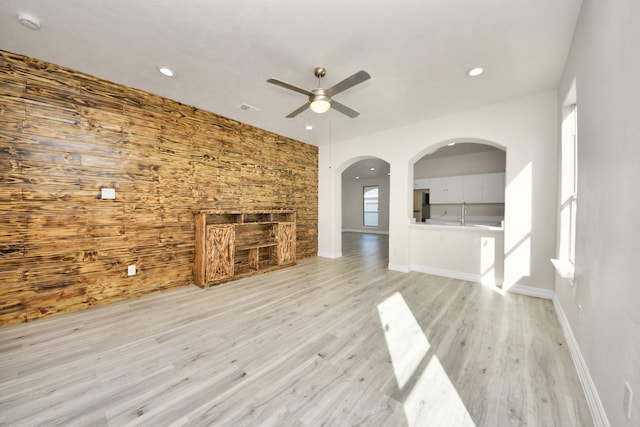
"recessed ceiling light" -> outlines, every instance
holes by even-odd
[[[313,128],[313,126],[311,125],[306,125],[305,128],[307,130],[312,130]]]
[[[158,69],[158,71],[162,74],[167,77],[172,77],[176,74],[175,73],[170,67],[166,66],[159,66]]]
[[[355,179],[360,179],[360,177],[358,176],[356,176]]]
[[[484,71],[485,71],[483,67],[475,67],[470,69],[465,73],[469,76],[472,77],[476,77],[484,73]]]
[[[32,30],[36,30],[40,29],[40,23],[38,19],[31,15],[24,13],[18,13],[17,18],[18,22],[27,28],[31,29]]]
[[[375,167],[371,167],[370,169],[371,171],[375,171]]]

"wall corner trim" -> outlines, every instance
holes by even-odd
[[[553,290],[531,286],[516,284],[511,286],[503,286],[503,290],[513,293],[518,294],[535,297],[551,300],[553,299],[555,294]]]
[[[590,410],[593,418],[594,425],[597,427],[610,427],[604,408],[598,394],[597,390],[590,374],[586,363],[581,353],[579,346],[560,302],[554,293],[553,300],[553,304],[566,341],[580,380]]]

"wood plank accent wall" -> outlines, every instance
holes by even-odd
[[[0,51],[0,325],[17,323],[133,297],[161,289],[194,284],[195,212],[201,209],[240,210],[290,208],[297,210],[297,239],[298,259],[317,255],[318,149],[312,146],[167,99],[16,54]],[[100,200],[102,187],[116,188],[116,200]],[[127,265],[137,264],[138,275],[127,277]]]

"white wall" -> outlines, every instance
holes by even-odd
[[[388,233],[389,227],[389,176],[385,176],[378,178],[351,180],[342,180],[342,230],[379,233]],[[377,185],[379,190],[378,209],[378,227],[363,227],[363,187]]]
[[[517,284],[548,289],[553,289],[554,275],[549,259],[554,256],[556,220],[557,107],[557,91],[550,91],[442,117],[332,145],[321,145],[319,152],[319,255],[331,257],[340,256],[341,208],[341,172],[354,162],[365,157],[378,157],[391,164],[389,226],[390,268],[401,271],[410,271],[410,233],[409,220],[412,210],[413,163],[426,154],[452,140],[488,143],[507,151],[504,247],[504,280],[507,287]]]
[[[614,426],[640,426],[640,282],[637,271],[640,260],[640,197],[638,191],[640,179],[640,2],[636,0],[584,0],[572,46],[558,93],[559,104],[562,105],[575,79],[578,110],[578,199],[576,260],[575,264],[577,281],[573,287],[565,280],[557,278],[555,290],[557,299],[564,312],[610,423]],[[627,420],[622,409],[624,382],[628,381],[635,394],[631,421]]]

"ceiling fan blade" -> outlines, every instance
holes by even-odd
[[[371,77],[365,70],[361,70],[340,82],[336,84],[330,88],[325,90],[325,94],[329,96],[333,96],[346,90],[354,86],[367,80]]]
[[[336,110],[350,117],[351,118],[356,118],[360,113],[332,99],[331,103],[331,107]]]
[[[300,107],[292,112],[285,117],[288,118],[293,118],[295,117],[304,111],[308,108],[309,108],[309,103],[306,103]]]
[[[299,88],[283,81],[273,78],[269,78],[267,82],[302,94],[308,96],[313,96],[313,94],[305,89]]]

